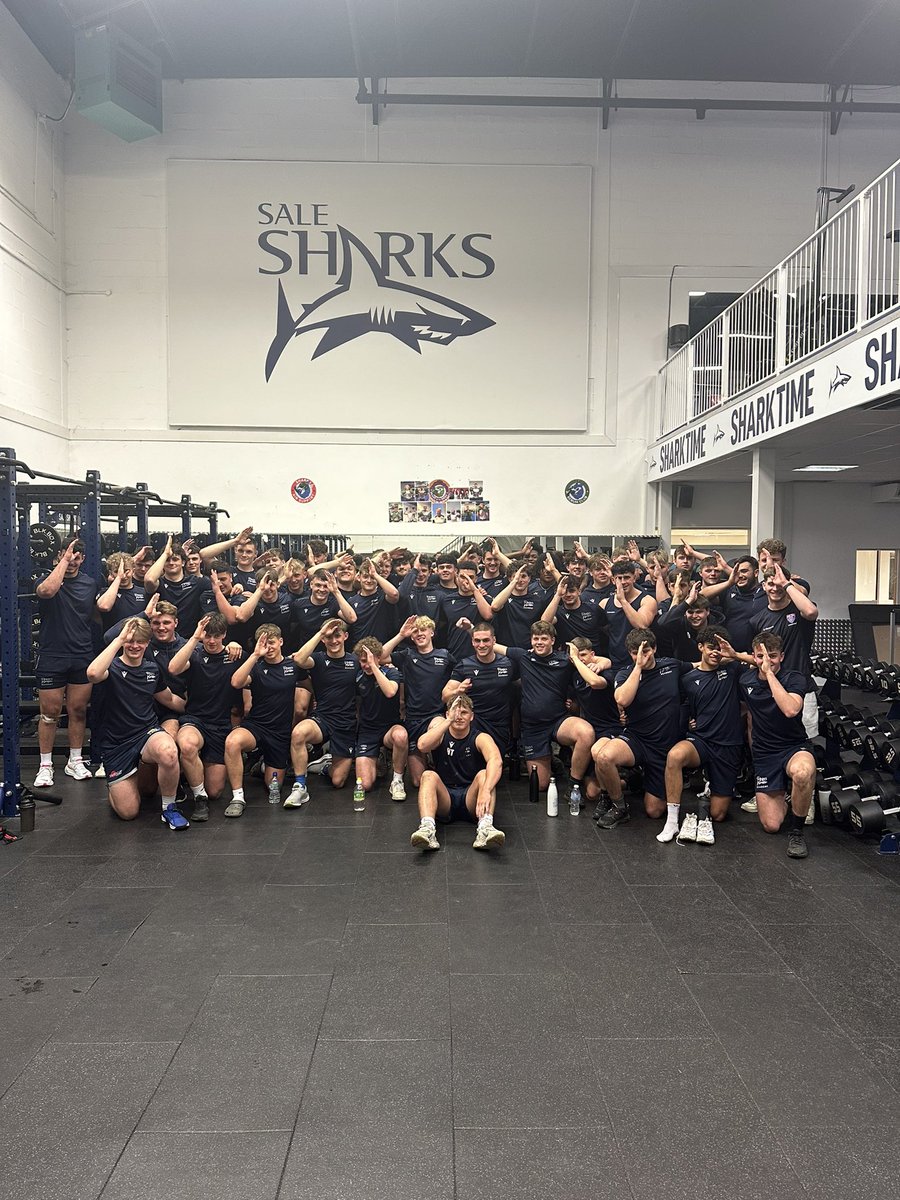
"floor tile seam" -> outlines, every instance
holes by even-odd
[[[309,1081],[313,1063],[320,1040],[324,1043],[325,1039],[321,1037],[325,1016],[334,986],[334,974],[332,973],[327,992],[320,1015],[315,1037],[311,1043],[311,1050],[304,1075],[298,1103],[284,1155],[275,1191],[275,1200],[279,1200],[281,1195],[291,1150],[300,1120],[300,1116]]]
[[[804,1180],[795,1168],[792,1160],[785,1151],[777,1137],[778,1131],[784,1127],[783,1122],[767,1118],[743,1078],[726,1046],[714,1031],[713,1035],[719,1045],[758,1113],[764,1128],[768,1131],[770,1147],[777,1147],[781,1160],[782,1169],[786,1167],[794,1178],[796,1183],[804,1194],[810,1194]],[[818,1121],[814,1127],[820,1128],[822,1123]]]
[[[58,1025],[54,1025],[47,1033],[43,1041],[35,1048],[21,1068],[15,1075],[6,1088],[0,1091],[0,1104],[5,1099],[9,1092],[28,1069],[36,1057],[51,1042]],[[95,976],[91,983],[75,1006],[77,1008],[102,976]],[[58,977],[42,976],[39,978],[72,978],[72,976],[62,976]],[[69,1043],[58,1043],[63,1046]],[[88,978],[88,975],[81,978]]]
[[[171,1045],[173,1049],[169,1059],[146,1103],[137,1116],[130,1132],[124,1141],[111,1168],[108,1173],[98,1194],[97,1200],[101,1199],[108,1185],[131,1141],[138,1127],[164,1080],[178,1051],[181,1043],[161,1043]]]
[[[168,1128],[162,1126],[158,1128],[135,1130],[129,1138],[129,1143],[145,1137],[157,1137],[161,1135],[181,1137],[200,1136],[207,1136],[219,1134],[236,1135],[247,1135],[292,1134],[292,1127],[262,1127],[246,1128],[242,1127],[228,1128]]]

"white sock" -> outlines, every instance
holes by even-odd
[[[205,785],[201,783],[201,784],[195,787],[191,786],[192,794],[194,798],[202,797],[207,798],[207,795],[205,791]]]
[[[40,753],[40,767],[48,766],[46,767],[52,767],[52,752],[50,753]]]
[[[395,771],[394,770],[392,782],[403,782],[403,774]]]
[[[434,819],[429,817],[422,817],[420,820],[420,826],[425,827],[432,828],[432,829],[436,828],[436,824]]]
[[[667,804],[667,815],[663,830],[657,836],[658,842],[670,842],[678,832],[679,824],[679,817],[680,805]]]
[[[83,755],[83,747],[70,747],[69,754],[69,763],[72,764],[79,761],[82,761]]]
[[[238,788],[233,790],[233,800],[235,801],[244,802],[244,788]]]
[[[479,820],[479,826],[492,826],[492,814],[486,814]]]
[[[170,805],[174,805],[176,802],[176,798],[174,795],[170,797],[162,796],[162,808],[165,809]]]

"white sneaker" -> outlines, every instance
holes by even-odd
[[[309,801],[309,793],[307,788],[299,783],[295,782],[290,792],[283,802],[283,808],[287,809],[300,808]]]
[[[809,809],[805,819],[805,824],[810,825],[814,824],[815,818],[815,805],[811,800]]]
[[[742,803],[740,807],[742,811],[755,814],[758,813],[758,806],[755,797]]]
[[[332,755],[329,753],[324,753],[320,758],[309,763],[307,769],[307,774],[327,774],[330,769],[332,761]]]
[[[505,843],[505,833],[491,824],[480,824],[477,829],[476,836],[473,844],[473,848],[483,850],[498,848]]]
[[[45,788],[53,786],[54,778],[54,773],[52,765],[41,765],[37,773],[33,786],[37,788]]]
[[[94,778],[106,778],[106,774],[104,766],[102,761],[94,773]]]
[[[407,799],[403,778],[392,780],[390,787],[390,796],[393,801],[401,802]]]
[[[411,835],[410,842],[413,847],[420,848],[424,850],[437,850],[441,847],[436,836],[436,827],[432,824],[427,824],[423,821],[418,829]]]
[[[65,768],[65,774],[77,780],[84,780],[92,778],[92,774],[82,759],[67,761]]]
[[[695,839],[698,844],[707,845],[713,845],[715,842],[713,824],[710,818],[706,818],[697,822],[696,837]]]
[[[683,820],[680,831],[676,839],[677,845],[683,845],[689,843],[693,843],[697,841],[698,822],[696,814],[692,813],[688,813]]]

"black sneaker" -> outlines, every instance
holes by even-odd
[[[627,822],[630,818],[630,809],[626,806],[619,807],[614,803],[612,803],[607,811],[597,822],[598,826],[603,829],[611,829],[623,823]]]
[[[801,859],[808,857],[808,848],[802,831],[794,829],[790,831],[788,838],[787,855],[792,858]]]
[[[603,816],[608,812],[612,805],[612,801],[608,795],[604,794],[599,799],[595,807],[592,818],[595,823],[599,823]]]
[[[206,797],[195,797],[194,802],[193,809],[190,820],[193,822],[202,822],[209,820],[209,812],[208,801]]]

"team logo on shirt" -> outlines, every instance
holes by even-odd
[[[419,354],[422,342],[448,346],[458,337],[472,336],[493,326],[495,322],[480,312],[432,292],[390,279],[380,264],[364,244],[344,227],[338,225],[343,265],[336,287],[303,306],[299,316],[293,315],[279,279],[276,330],[266,358],[265,377],[268,382],[283,352],[292,339],[308,332],[322,333],[312,356],[313,360],[368,333],[388,334]]]
[[[786,624],[792,625],[796,623],[796,614],[792,613],[788,613],[786,616]]]

